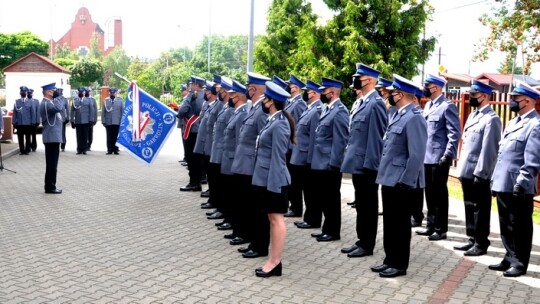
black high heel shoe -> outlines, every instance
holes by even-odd
[[[262,267],[257,268],[255,271],[256,276],[259,277],[263,277],[265,278],[273,276],[281,276],[282,274],[282,264],[281,262],[277,265],[271,270],[267,272],[264,271]]]

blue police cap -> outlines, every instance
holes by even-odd
[[[28,89],[28,94],[33,94],[34,90],[29,88]],[[57,91],[58,91],[62,90],[58,88]]]
[[[221,84],[220,82],[221,87],[227,91],[233,90],[232,89],[233,83],[231,79],[227,77],[223,76],[221,78]]]
[[[386,88],[389,90],[400,90],[400,91],[412,94],[416,94],[417,89],[418,89],[415,84],[411,81],[399,75],[395,74],[393,76],[393,81],[391,86]]]
[[[192,83],[195,83],[201,86],[205,86],[205,79],[202,78],[197,76],[191,76]]]
[[[63,88],[56,88],[56,90],[59,94],[63,93]],[[30,91],[34,92],[33,91],[32,89],[29,89],[29,93]]]
[[[418,87],[417,85],[416,91],[414,95],[420,100],[423,96],[423,87]]]
[[[183,91],[187,90],[187,86],[184,84],[182,84],[181,87],[181,91]]]
[[[264,84],[266,85],[265,96],[272,99],[272,100],[285,103],[287,100],[291,95],[286,91],[278,85],[276,83],[269,81],[268,81]]]
[[[206,81],[205,84],[205,89],[208,90],[212,90],[212,88],[214,84],[214,82],[208,81]]]
[[[87,92],[91,92],[92,91],[90,87],[84,87],[84,91]]]
[[[376,88],[384,88],[388,87],[392,85],[392,81],[389,80],[384,78],[379,78],[377,83],[375,87]]]
[[[533,99],[533,100],[537,100],[540,96],[540,91],[537,90],[532,87],[526,83],[521,81],[515,81],[515,86],[513,90],[510,94],[511,95],[524,95],[529,97]]]
[[[56,83],[54,81],[53,83],[47,84],[43,86],[42,85],[42,90],[45,91],[51,90],[55,90],[57,88],[55,87]]]
[[[257,73],[253,72],[247,72],[248,80],[248,84],[263,85],[265,85],[266,82],[271,80],[271,79],[267,77]]]
[[[447,82],[444,78],[430,74],[429,73],[427,77],[425,80],[425,84],[430,84],[428,83],[434,84],[438,86],[443,87],[445,86]]]
[[[494,89],[495,88],[478,80],[472,80],[472,83],[471,88],[469,92],[472,93],[476,93],[480,92],[482,93],[491,94]]]
[[[119,90],[116,88],[109,88],[109,92],[110,94],[114,94]]]
[[[336,80],[330,78],[322,77],[322,84],[319,88],[320,90],[324,90],[326,88],[332,87],[336,88],[341,89],[343,85],[343,82]]]
[[[279,77],[275,75],[274,74],[272,81],[278,85],[282,88],[284,89],[287,88],[288,84],[288,83]]]
[[[306,85],[301,89],[308,90],[312,90],[318,92],[316,93],[320,93],[323,91],[318,88],[321,86],[321,85],[310,80],[307,80]]]
[[[84,93],[85,92],[85,88],[84,87],[81,87],[77,88],[77,91],[80,93]]]
[[[235,92],[239,93],[244,94],[248,91],[247,90],[245,86],[239,82],[235,80],[233,80],[231,89],[228,90],[228,92]]]
[[[305,86],[306,84],[302,82],[302,81],[292,74],[290,74],[290,76],[289,83],[292,84],[296,85],[300,88],[306,87]]]
[[[369,66],[359,63],[361,64],[357,64],[356,69],[357,67],[356,72],[357,73],[353,74],[354,77],[363,75],[371,77],[378,78],[380,74],[380,72]]]
[[[191,79],[189,79],[185,81],[186,85],[188,85],[192,84],[192,83]]]
[[[216,74],[215,74],[214,73],[213,78],[214,83],[218,84],[221,83],[221,76]]]
[[[21,92],[27,92],[28,90],[29,89],[25,86],[21,86],[20,89]]]

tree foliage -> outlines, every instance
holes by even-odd
[[[48,56],[49,44],[41,39],[36,35],[28,31],[25,31],[14,34],[6,34],[0,33],[0,70],[31,52],[34,52],[44,56]]]
[[[73,87],[84,86],[88,86],[96,82],[100,83],[103,77],[103,67],[100,61],[86,58],[79,61],[73,65],[71,71],[72,72],[71,79],[71,83]]]
[[[102,50],[101,50],[100,46],[100,42],[98,34],[94,32],[91,38],[90,42],[90,46],[88,56],[88,58],[97,60],[101,60],[103,56]]]
[[[126,75],[129,66],[131,61],[131,58],[125,54],[125,50],[120,47],[118,47],[113,50],[103,59],[102,63],[104,71],[103,81],[103,85],[117,88],[122,87],[126,85],[125,81],[115,76],[115,71],[121,75]]]

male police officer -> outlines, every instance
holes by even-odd
[[[383,147],[383,137],[388,124],[385,103],[375,90],[375,86],[380,72],[367,65],[360,64],[353,76],[353,88],[362,91],[362,97],[351,115],[350,124],[350,136],[341,168],[342,172],[352,174],[352,179],[355,190],[355,202],[357,214],[356,229],[358,241],[350,247],[341,249],[343,253],[347,253],[349,257],[362,257],[372,255],[376,240],[378,217],[378,190],[379,186],[375,181]]]
[[[423,158],[425,154],[427,138],[426,123],[421,114],[414,106],[412,102],[416,88],[412,82],[398,75],[394,75],[394,80],[391,88],[390,103],[396,105],[398,110],[390,120],[384,139],[384,146],[377,176],[376,183],[380,184],[384,211],[383,218],[384,240],[384,248],[386,256],[382,264],[372,267],[371,271],[378,272],[380,277],[393,277],[405,275],[409,264],[411,232],[410,225],[410,189],[423,187],[424,178],[422,174]]]
[[[424,191],[423,187],[419,187],[411,190],[410,198],[411,200],[411,227],[420,227],[424,218],[423,210],[424,202]],[[421,113],[423,113],[423,110],[421,106],[421,99],[423,96],[423,86],[416,87],[415,97],[413,101],[414,107]],[[422,176],[425,176],[424,168],[422,168]],[[391,107],[397,110],[396,105]]]
[[[340,171],[349,134],[348,126],[349,124],[349,112],[339,97],[343,83],[339,81],[323,77],[320,89],[322,90],[321,101],[327,105],[326,109],[321,114],[316,132],[315,143],[311,168],[311,173],[314,179],[314,195],[316,204],[321,207],[323,213],[325,218],[321,233],[312,233],[311,235],[321,242],[340,240],[341,216],[341,195],[340,191],[342,175]]]
[[[470,239],[466,244],[454,246],[455,250],[464,250],[466,256],[479,256],[485,254],[490,243],[488,237],[490,230],[491,197],[490,180],[496,162],[498,146],[501,136],[502,125],[499,117],[489,104],[492,87],[477,80],[473,80],[470,92],[470,106],[478,109],[469,115],[464,127],[462,141],[462,147],[457,171],[462,185],[466,225],[466,232]]]
[[[446,84],[446,79],[432,75],[428,75],[425,81],[424,96],[431,99],[425,106],[423,114],[427,122],[428,134],[427,148],[424,160],[425,168],[425,179],[426,183],[425,192],[427,207],[427,228],[422,230],[416,231],[417,234],[428,236],[429,240],[434,241],[446,239],[448,227],[448,190],[447,185],[449,170],[452,161],[457,155],[457,150],[459,138],[461,134],[457,106],[443,96],[443,88]]]
[[[33,94],[34,90],[30,88],[29,87],[27,94],[27,100],[32,102],[36,113],[35,117],[35,121],[33,123],[31,129],[30,127],[31,141],[31,151],[34,152],[37,150],[37,129],[40,123],[41,123],[41,119],[39,113],[39,104],[40,104],[39,100],[33,98]]]
[[[185,127],[184,120],[182,119],[178,119],[177,122],[177,128],[180,128],[182,136],[182,137],[183,159],[179,161],[183,166],[187,166],[186,149],[185,144],[185,140],[183,136],[183,132]],[[182,105],[186,104],[188,102],[187,97],[189,93],[190,88],[188,86],[190,85],[190,81],[187,81],[186,84],[182,84],[180,90],[180,91],[182,98],[182,102],[179,108],[178,109],[178,114]]]
[[[119,149],[116,145],[119,129],[124,109],[124,104],[122,99],[116,95],[119,89],[113,88],[109,88],[109,96],[105,100],[101,118],[102,124],[106,129],[107,155],[115,154],[118,155],[119,153]]]
[[[66,142],[66,126],[70,119],[69,103],[68,99],[63,96],[63,89],[61,88],[57,88],[58,96],[57,98],[62,102],[63,110],[61,111],[62,121],[63,121],[62,126],[62,142],[60,146],[62,152],[66,151],[65,150]]]
[[[488,266],[493,270],[504,271],[503,275],[507,277],[516,277],[526,274],[531,253],[533,229],[532,217],[533,207],[533,197],[537,191],[537,181],[540,168],[540,117],[535,108],[536,102],[540,96],[540,92],[520,81],[511,94],[512,98],[509,107],[511,111],[516,112],[517,116],[510,121],[506,127],[499,148],[497,160],[491,182],[491,190],[496,194],[498,207],[501,238],[507,253],[499,264]]]
[[[62,190],[56,187],[57,168],[60,148],[60,144],[62,141],[62,125],[63,123],[61,113],[63,109],[62,101],[57,98],[58,94],[55,87],[55,82],[42,87],[44,97],[40,105],[40,109],[39,110],[43,125],[43,132],[42,137],[45,148],[46,169],[45,172],[45,183],[44,187],[45,193],[52,194],[58,194],[62,193]]]
[[[91,105],[90,122],[88,130],[88,138],[87,151],[91,151],[91,146],[93,142],[93,129],[95,125],[97,122],[97,117],[98,107],[97,102],[94,97],[91,96],[92,91],[90,87],[86,87],[84,95],[86,99],[89,99]]]
[[[13,118],[12,122],[13,126],[17,129],[17,133],[20,153],[19,155],[28,155],[31,150],[31,128],[33,128],[36,120],[37,113],[34,105],[32,101],[27,99],[27,95],[28,89],[26,86],[20,86],[20,98],[15,101],[13,112]]]
[[[84,96],[85,94],[86,88],[82,87],[78,87],[78,97],[74,98],[71,108],[71,121],[72,127],[76,129],[77,145],[77,155],[84,154],[88,151],[88,139],[90,126],[93,120],[93,104],[91,99]]]

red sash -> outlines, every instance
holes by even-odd
[[[183,120],[185,125],[183,136],[183,137],[186,141],[189,135],[190,131],[190,130],[193,124],[199,119],[199,115],[193,115],[188,119],[184,118]]]

